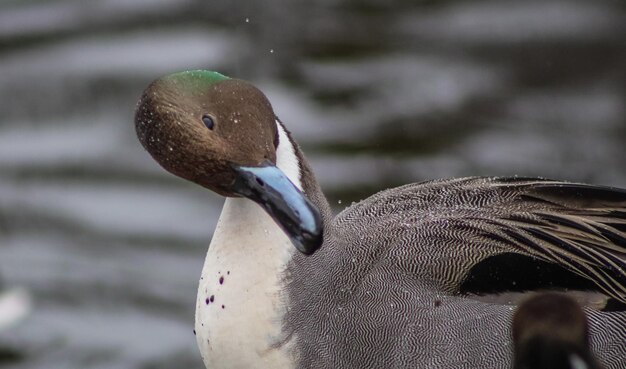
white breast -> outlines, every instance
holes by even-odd
[[[282,320],[286,306],[286,297],[282,294],[281,277],[295,250],[289,239],[269,215],[258,205],[247,199],[227,198],[206,257],[198,290],[195,328],[197,341],[205,365],[210,369],[291,368],[295,366],[290,342],[284,342],[282,331]],[[281,125],[277,123],[280,143],[277,153],[277,166],[282,169],[297,187],[301,188],[299,166],[292,146]]]
[[[249,200],[227,198],[207,254],[199,286],[196,309],[196,337],[205,365],[209,368],[290,368],[293,364],[287,346],[274,347],[282,341],[281,323],[285,308],[285,302],[281,293],[280,278],[294,248],[284,233],[258,205]]]

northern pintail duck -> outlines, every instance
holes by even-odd
[[[589,333],[588,323],[584,312],[575,300],[564,295],[555,293],[544,293],[532,297],[522,303],[516,311],[513,318],[512,333],[514,344],[514,362],[513,369],[601,369],[590,350],[589,345]],[[625,366],[626,362],[621,362]]]
[[[135,124],[139,140],[156,161],[168,171],[227,197],[207,254],[198,289],[195,330],[203,360],[208,368],[506,368],[511,366],[512,348],[510,329],[513,306],[480,301],[467,296],[506,291],[527,291],[543,289],[575,289],[601,291],[610,298],[607,311],[590,312],[591,345],[608,369],[625,368],[626,358],[626,190],[534,178],[502,178],[480,177],[430,181],[385,190],[347,208],[334,217],[305,156],[276,115],[266,96],[251,84],[210,71],[186,71],[155,80],[144,92],[136,109]]]

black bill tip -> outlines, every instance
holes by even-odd
[[[281,170],[270,164],[257,167],[234,167],[237,177],[233,190],[238,194],[254,201],[263,207],[266,211],[286,233],[297,250],[304,254],[309,255],[315,252],[323,243],[323,225],[319,211],[289,179]]]

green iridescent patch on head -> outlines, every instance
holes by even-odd
[[[180,76],[185,76],[190,77],[196,79],[200,79],[206,82],[213,83],[228,79],[230,78],[218,72],[205,70],[192,70],[190,71],[186,71],[178,73],[172,75],[173,77]]]
[[[163,78],[164,81],[171,81],[175,83],[180,83],[190,87],[205,87],[221,81],[227,80],[230,78],[217,72],[205,70],[190,70],[192,71],[187,71],[171,74]]]

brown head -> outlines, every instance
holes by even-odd
[[[216,72],[202,71],[189,71],[169,75],[153,82],[144,92],[136,109],[135,126],[140,142],[159,164],[171,173],[199,184],[224,196],[237,196],[231,188],[236,178],[231,166],[259,166],[265,162],[276,163],[275,141],[277,136],[276,117],[268,100],[262,92],[247,82],[226,77]]]
[[[557,369],[561,368],[565,369],[582,367],[592,369],[598,367],[589,349],[588,322],[585,314],[576,301],[562,294],[554,293],[543,293],[530,298],[520,305],[513,317],[512,332],[514,344],[514,369],[540,369],[544,368]],[[585,366],[580,366],[581,362]]]
[[[252,85],[242,80],[231,79],[215,72],[205,71],[189,71],[173,74],[156,80],[145,90],[137,106],[135,117],[136,132],[142,145],[161,166],[171,173],[196,183],[221,195],[230,197],[241,196],[251,199],[261,205],[285,232],[300,251],[308,254],[313,252],[322,244],[322,222],[318,211],[315,207],[276,165],[279,141],[277,119],[268,100],[262,92]]]

